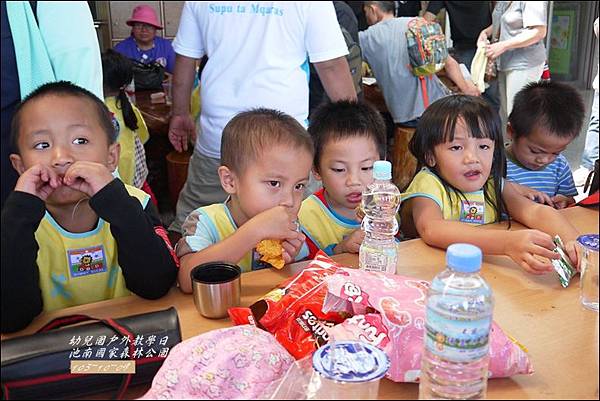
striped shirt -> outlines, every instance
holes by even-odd
[[[573,177],[567,159],[561,154],[551,163],[542,169],[538,170],[530,170],[515,162],[512,155],[507,151],[507,178],[519,184],[527,186],[551,196],[559,195],[570,196],[574,196],[578,193],[574,183]]]

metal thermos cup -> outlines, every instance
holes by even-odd
[[[228,308],[238,306],[240,302],[241,284],[241,270],[239,266],[224,262],[210,262],[195,267],[191,272],[194,302],[199,313],[206,318],[213,318],[217,319],[226,317]]]

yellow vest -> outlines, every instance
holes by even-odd
[[[139,136],[140,140],[144,144],[149,140],[149,133],[145,122],[138,108],[132,104],[132,107],[138,123],[138,129],[135,131],[130,130],[125,124],[123,118],[123,114],[121,109],[116,106],[117,98],[113,96],[105,98],[105,103],[108,108],[115,116],[119,123],[120,129],[119,135],[117,139],[120,145],[120,153],[118,167],[119,176],[124,183],[128,185],[133,185],[135,169],[135,135]]]
[[[360,223],[341,218],[329,209],[314,193],[303,201],[298,215],[300,224],[306,236],[322,250],[333,251],[327,247],[335,246],[356,229],[360,229]]]
[[[496,212],[490,203],[486,201],[483,190],[468,193],[464,193],[464,199],[452,189],[448,192],[438,177],[427,168],[423,168],[414,178],[407,190],[402,195],[402,202],[417,197],[425,197],[431,199],[437,203],[441,210],[445,220],[452,220],[459,221],[474,225],[492,223],[496,221]],[[488,193],[494,196],[493,185],[493,180],[490,176],[487,183],[489,189]]]
[[[43,299],[44,311],[48,311],[130,295],[130,291],[126,287],[125,280],[118,262],[116,242],[110,231],[110,224],[100,218],[94,230],[84,233],[70,233],[63,229],[47,211],[35,233],[35,238],[39,247],[37,258],[37,264],[39,268],[39,283]],[[128,193],[138,199],[144,208],[149,200],[149,195],[131,186],[125,185]]]

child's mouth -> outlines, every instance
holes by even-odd
[[[467,172],[463,175],[469,180],[474,181],[479,179],[481,175],[481,172],[477,170],[472,170]]]
[[[347,201],[351,203],[360,203],[362,198],[362,193],[358,192],[353,192],[355,193],[351,193],[346,196]]]

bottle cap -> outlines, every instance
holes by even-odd
[[[577,242],[582,246],[589,249],[594,251],[597,252],[599,251],[599,235],[597,234],[588,234],[584,235],[581,235],[581,236],[577,238]]]
[[[390,363],[386,354],[378,348],[372,345],[358,341],[338,341],[324,345],[313,354],[313,369],[327,379],[339,382],[350,382],[354,383],[363,382],[367,382],[379,379],[385,375],[390,367]]]
[[[477,247],[470,244],[459,243],[450,245],[447,249],[446,256],[446,260],[447,266],[456,271],[461,272],[470,273],[479,271],[481,269],[482,259],[482,251]]]
[[[392,178],[392,164],[388,161],[383,161],[375,161],[373,167],[373,175],[374,179],[384,180],[388,180]]]

